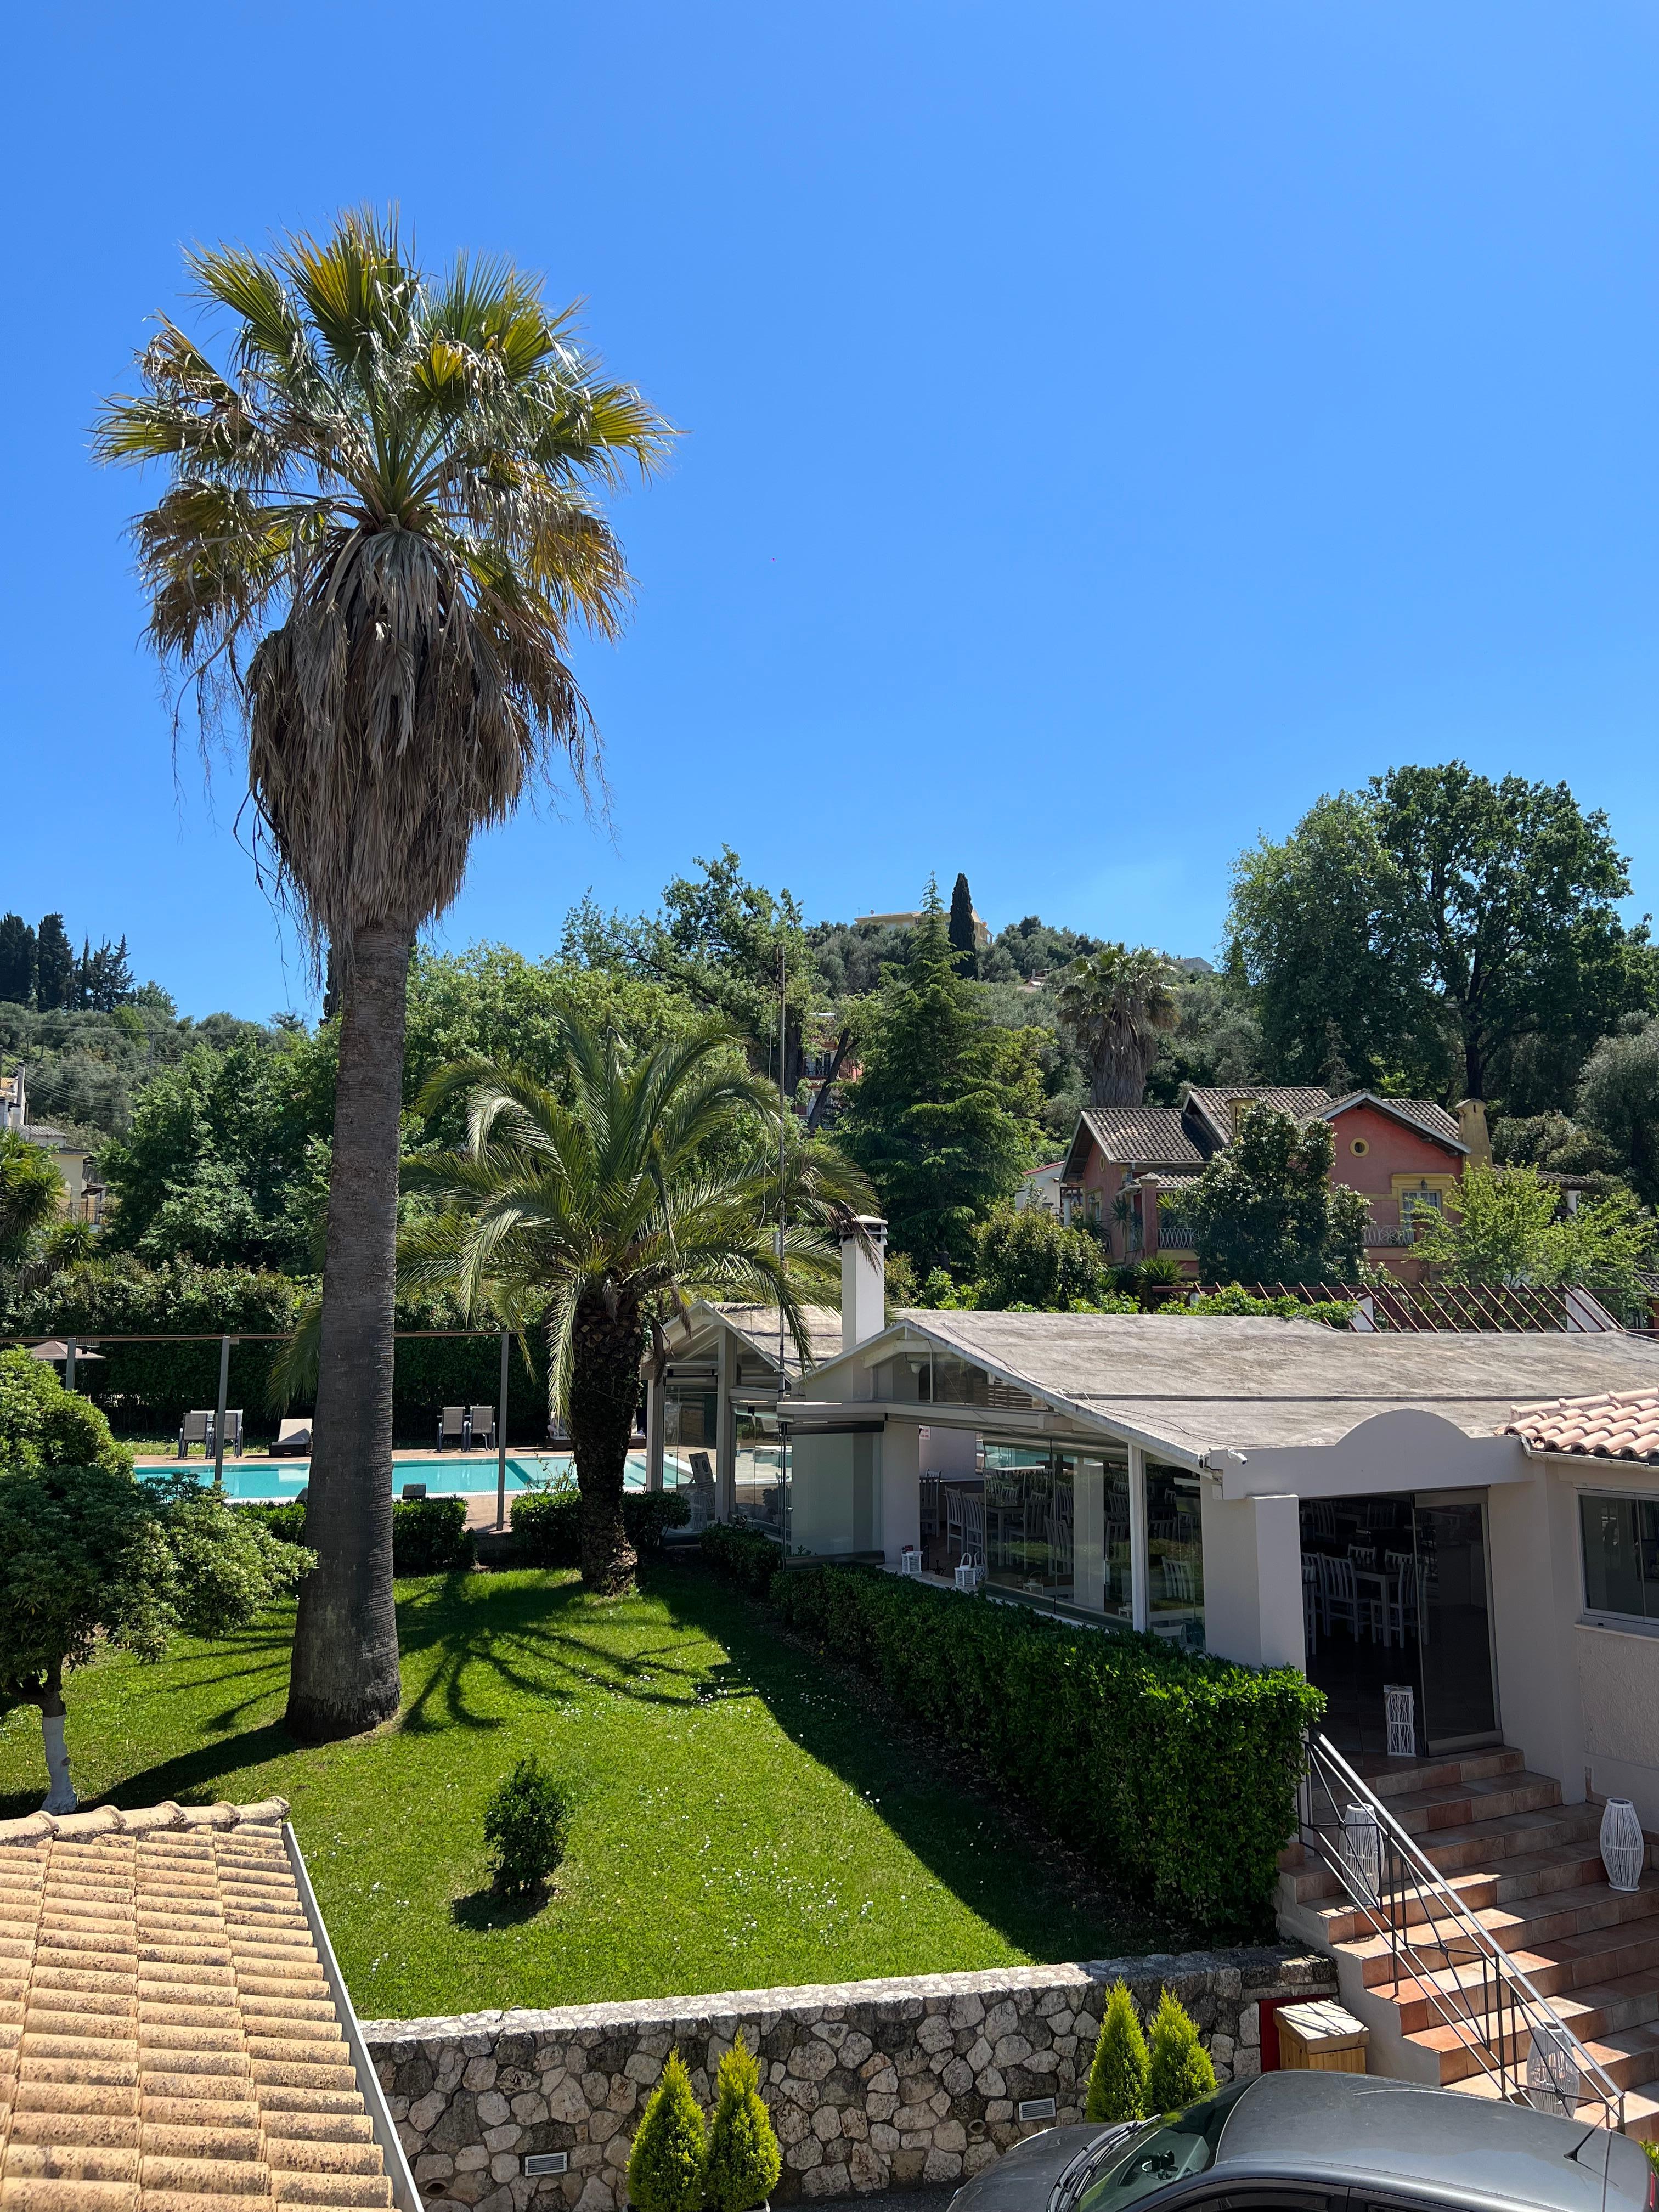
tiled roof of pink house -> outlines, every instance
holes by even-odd
[[[1605,1394],[1515,1407],[1503,1433],[1516,1435],[1533,1450],[1659,1465],[1659,1391]]]

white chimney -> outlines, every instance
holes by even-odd
[[[841,1236],[842,1346],[843,1354],[879,1334],[884,1328],[884,1254],[887,1228],[885,1221],[877,1217],[856,1217]]]

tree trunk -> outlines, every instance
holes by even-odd
[[[809,1137],[816,1134],[830,1097],[831,1086],[837,1079],[851,1043],[852,1030],[848,1026],[842,1029],[837,1039],[829,1071],[818,1087],[805,1121],[805,1133]]]
[[[392,1430],[397,1200],[406,990],[413,933],[396,927],[360,932],[345,983],[328,1209],[318,1390],[305,1534],[319,1561],[301,1587],[286,1720],[291,1734],[308,1742],[363,1733],[397,1714],[401,1698],[392,1561]]]
[[[59,1816],[76,1811],[79,1802],[71,1780],[64,1736],[65,1706],[61,1690],[61,1671],[55,1668],[38,1696],[49,1786],[41,1809]]]
[[[627,1452],[639,1390],[644,1334],[636,1301],[621,1298],[613,1314],[601,1295],[590,1291],[579,1304],[574,1327],[568,1425],[581,1502],[581,1569],[584,1583],[599,1595],[618,1595],[632,1588],[636,1561],[623,1522],[623,1503]]]

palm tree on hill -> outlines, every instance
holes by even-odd
[[[550,1408],[567,1422],[582,1498],[582,1575],[592,1589],[611,1594],[630,1586],[635,1563],[622,1521],[624,1471],[644,1359],[653,1334],[688,1291],[778,1307],[799,1352],[807,1352],[802,1295],[831,1291],[839,1279],[839,1234],[873,1202],[866,1180],[823,1143],[796,1148],[787,1177],[787,1224],[778,1249],[778,1114],[770,1091],[744,1068],[737,1032],[719,1023],[634,1058],[618,1037],[568,1016],[564,1024],[568,1098],[520,1070],[474,1060],[439,1072],[421,1097],[426,1112],[461,1091],[466,1095],[469,1141],[463,1151],[409,1158],[404,1187],[435,1203],[434,1218],[406,1229],[399,1248],[399,1275],[407,1285],[455,1286],[470,1310],[484,1300],[504,1323],[546,1331]]]
[[[1164,956],[1146,947],[1128,948],[1121,941],[1079,959],[1060,977],[1057,997],[1059,1018],[1073,1035],[1089,1063],[1091,1105],[1139,1106],[1144,1101],[1146,1080],[1157,1054],[1159,1034],[1175,1029],[1180,1014],[1176,989],[1180,973]]]
[[[416,931],[456,896],[475,830],[507,817],[538,771],[559,759],[580,777],[592,729],[566,653],[576,626],[614,636],[629,597],[623,555],[598,501],[630,464],[647,471],[665,451],[668,428],[633,389],[607,381],[533,281],[504,263],[460,258],[437,277],[416,265],[392,220],[350,213],[322,238],[291,237],[264,256],[234,246],[188,256],[198,294],[232,320],[226,369],[167,319],[138,359],[140,392],[104,404],[96,442],[105,461],[163,465],[168,487],[133,526],[154,648],[210,722],[221,713],[245,726],[254,824],[317,949],[327,945],[340,994],[340,1054],[307,1540],[319,1559],[301,1589],[287,1720],[311,1741],[360,1731],[397,1712],[399,1692],[391,1553],[391,1430],[396,1199],[407,971]]]

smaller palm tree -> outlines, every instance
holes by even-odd
[[[1147,1078],[1157,1054],[1159,1034],[1174,1030],[1180,1018],[1176,988],[1180,971],[1163,955],[1144,946],[1131,950],[1121,941],[1079,960],[1063,974],[1058,993],[1058,1015],[1089,1060],[1091,1105],[1139,1105],[1143,1102]]]
[[[776,1304],[803,1359],[807,1344],[801,1296],[838,1279],[838,1231],[872,1199],[867,1183],[825,1146],[797,1152],[787,1192],[787,1227],[778,1236],[778,1115],[769,1091],[739,1065],[732,1030],[714,1024],[635,1057],[619,1037],[568,1016],[563,1024],[570,1095],[568,1100],[523,1070],[475,1060],[440,1071],[419,1102],[428,1113],[459,1091],[466,1095],[469,1139],[464,1150],[406,1161],[404,1187],[435,1202],[437,1212],[399,1240],[399,1277],[407,1285],[455,1286],[470,1311],[486,1299],[507,1325],[546,1330],[550,1407],[568,1425],[580,1492],[582,1574],[591,1589],[611,1594],[630,1587],[635,1563],[622,1521],[624,1472],[644,1357],[653,1330],[687,1291]]]

